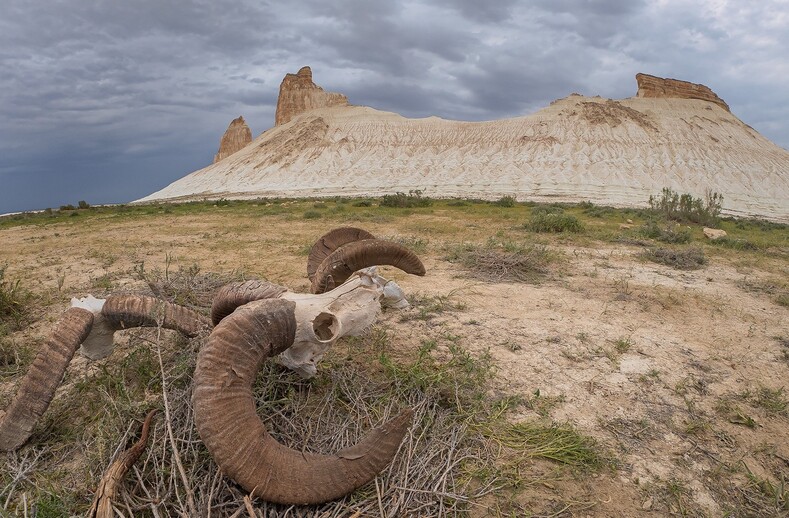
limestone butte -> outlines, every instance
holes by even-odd
[[[220,140],[219,151],[215,154],[213,162],[214,164],[235,153],[251,143],[252,139],[251,131],[242,116],[240,116],[231,122],[228,128]]]
[[[707,189],[724,195],[723,212],[735,215],[753,215],[780,221],[789,221],[789,152],[773,144],[718,103],[678,97],[675,89],[658,98],[643,96],[617,100],[571,95],[527,116],[483,122],[450,121],[434,117],[412,119],[362,106],[336,106],[310,110],[261,134],[253,143],[225,160],[184,177],[140,201],[218,198],[376,196],[419,189],[430,197],[467,197],[493,199],[512,194],[520,200],[576,202],[583,201],[616,206],[645,206],[650,195],[659,194],[664,187],[703,198]]]
[[[288,73],[281,82],[275,117],[275,127],[284,124],[303,113],[314,109],[348,105],[348,100],[346,96],[339,93],[326,92],[312,81],[312,72],[309,66],[305,66],[300,69],[297,74]]]
[[[720,106],[730,112],[729,106],[708,87],[704,85],[680,80],[663,78],[641,73],[636,75],[638,87],[637,97],[652,98],[669,98],[694,99],[712,102]]]

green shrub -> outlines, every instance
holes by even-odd
[[[431,206],[433,202],[432,199],[422,196],[422,190],[412,190],[407,194],[399,192],[393,195],[384,195],[380,206],[384,207],[401,208],[407,208],[426,207]]]
[[[495,205],[500,207],[509,208],[516,206],[516,201],[515,196],[505,195],[493,203]]]
[[[318,219],[322,216],[320,212],[314,210],[310,210],[305,212],[303,216],[305,220],[306,219]]]
[[[649,204],[652,211],[661,215],[667,220],[686,221],[709,226],[718,226],[723,198],[721,194],[715,192],[707,191],[705,199],[695,198],[690,194],[679,194],[668,188],[664,188],[660,196],[650,196]]]
[[[90,208],[90,204],[89,204],[84,200],[80,200],[78,203],[78,208],[81,209],[88,209]]]
[[[689,229],[676,225],[670,225],[662,226],[653,220],[649,220],[639,229],[639,233],[644,237],[667,243],[676,244],[681,244],[690,242],[691,238],[691,233]]]
[[[361,201],[354,202],[352,205],[355,207],[371,207],[373,203],[369,200],[359,200]]]
[[[532,212],[529,221],[523,226],[527,229],[534,232],[550,232],[554,233],[567,232],[579,232],[583,231],[583,224],[573,215],[564,213],[563,209],[559,207],[537,207]]]
[[[76,209],[73,205],[69,204],[65,205],[61,205],[60,208],[61,211],[71,210],[75,210]]]

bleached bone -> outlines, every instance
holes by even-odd
[[[89,294],[87,297],[71,299],[71,307],[76,307],[88,310],[92,312],[94,317],[93,326],[88,336],[79,348],[79,353],[84,356],[92,360],[98,360],[110,355],[114,348],[114,334],[117,329],[112,326],[104,317],[102,313],[102,309],[107,299],[102,299],[96,298]]]
[[[408,303],[402,290],[394,281],[390,281],[379,275],[376,267],[369,267],[359,271],[343,284],[332,290],[321,294],[283,293],[278,297],[296,302],[295,316],[297,324],[296,337],[293,345],[278,356],[281,363],[306,378],[314,376],[317,371],[317,364],[323,357],[328,349],[342,336],[358,336],[364,333],[374,322],[383,305],[400,309],[408,307]]]
[[[383,305],[399,309],[409,307],[403,291],[394,281],[390,281],[378,274],[377,267],[373,266],[359,271],[344,283],[333,290],[320,294],[305,294],[285,291],[277,297],[296,302],[295,314],[297,322],[296,338],[293,345],[278,357],[281,363],[306,378],[314,376],[317,371],[317,364],[333,344],[343,336],[360,336],[373,324]],[[106,300],[89,296],[79,299],[72,299],[71,306],[90,310],[94,315],[94,324],[91,332],[79,349],[81,354],[93,360],[104,358],[110,354],[114,347],[113,335],[121,327],[107,320],[102,313]]]

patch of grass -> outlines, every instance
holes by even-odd
[[[6,331],[4,326],[0,323],[0,380],[7,377],[15,376],[25,370],[28,365],[33,359],[33,353],[28,345],[17,343],[6,336]]]
[[[771,296],[775,303],[785,307],[789,307],[789,283],[781,279],[754,279],[744,278],[737,282],[737,286],[748,292],[755,293],[763,293]]]
[[[552,269],[559,261],[561,255],[542,245],[530,244],[521,244],[510,242],[501,242],[491,239],[486,245],[466,244],[451,246],[445,258],[448,261],[460,264],[466,268],[473,277],[492,282],[512,281],[525,282],[536,282],[552,273]]]
[[[403,312],[400,320],[402,322],[414,320],[429,320],[446,312],[457,311],[462,311],[466,309],[466,304],[463,302],[456,302],[452,299],[455,292],[451,292],[447,295],[431,295],[416,293],[409,297],[409,301],[414,311]]]
[[[565,401],[564,395],[552,396],[544,396],[538,388],[528,399],[524,401],[524,406],[534,411],[542,417],[549,417],[550,411]]]
[[[429,240],[424,239],[416,236],[406,236],[399,235],[395,236],[384,236],[383,239],[395,242],[407,248],[418,255],[426,253],[428,248]]]
[[[750,400],[753,405],[763,409],[770,415],[781,415],[786,414],[789,404],[783,387],[776,389],[772,389],[762,386],[751,396]]]
[[[648,249],[642,252],[640,256],[648,260],[659,264],[663,264],[681,270],[692,270],[702,268],[707,262],[702,248],[692,247],[684,249],[673,249],[656,247]]]
[[[715,407],[716,412],[731,423],[745,426],[749,428],[755,428],[757,424],[755,420],[750,416],[743,412],[741,408],[732,401],[731,398],[724,398],[719,400]]]
[[[505,195],[498,199],[493,204],[499,207],[510,208],[516,206],[516,197],[509,195]]]
[[[727,248],[735,250],[750,250],[754,251],[762,249],[760,246],[746,239],[738,238],[732,238],[728,236],[724,236],[713,240],[709,240],[709,244],[719,247]]]
[[[304,211],[303,218],[306,219],[318,219],[322,217],[322,216],[321,212],[313,210],[309,210],[305,212]]]
[[[20,280],[10,280],[6,278],[6,273],[7,265],[0,267],[0,324],[10,325],[14,328],[17,329],[29,322],[32,318],[30,314],[30,305],[32,298],[32,294],[22,286]]]
[[[433,204],[433,200],[424,196],[422,190],[410,190],[407,194],[399,192],[393,195],[384,195],[380,204],[381,207],[399,208],[409,208],[428,207]]]
[[[584,226],[576,216],[565,213],[563,209],[555,207],[538,207],[533,209],[529,221],[524,226],[527,230],[540,233],[560,233],[565,232],[578,233],[584,231]]]
[[[605,466],[608,461],[601,454],[601,450],[597,442],[592,438],[581,434],[569,424],[545,424],[537,422],[526,422],[506,425],[490,436],[496,441],[506,447],[532,458],[542,458],[585,470],[596,470]]]
[[[682,244],[690,242],[692,238],[690,230],[678,225],[667,225],[663,226],[652,220],[648,220],[639,230],[639,234],[644,237],[671,244]]]
[[[614,342],[615,349],[619,354],[623,354],[629,351],[633,345],[632,341],[628,338],[620,338]]]

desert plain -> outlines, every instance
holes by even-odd
[[[432,199],[411,208],[386,207],[381,198],[221,201],[94,208],[0,219],[2,292],[17,312],[4,312],[0,340],[0,408],[5,408],[31,360],[72,297],[127,292],[151,293],[207,313],[214,290],[233,279],[262,278],[306,293],[306,255],[316,238],[336,226],[356,226],[413,249],[424,261],[428,274],[419,278],[385,266],[381,272],[403,287],[412,307],[385,310],[366,336],[341,340],[331,351],[312,380],[303,380],[271,361],[261,372],[255,391],[259,413],[275,438],[299,450],[329,452],[354,441],[406,405],[415,409],[415,420],[393,464],[372,483],[339,501],[311,507],[284,507],[249,498],[218,471],[194,429],[189,395],[195,355],[206,337],[189,340],[160,328],[118,332],[116,351],[98,362],[75,356],[52,403],[23,449],[0,456],[0,515],[64,516],[85,514],[104,470],[137,436],[147,410],[158,409],[147,451],[127,475],[115,505],[121,516],[786,516],[789,512],[789,395],[789,227],[757,220],[722,220],[727,237],[715,243],[706,238],[699,223],[668,221],[645,209],[615,209],[593,205],[537,205],[504,197],[498,202]],[[555,231],[533,224],[548,213],[578,222]]]

